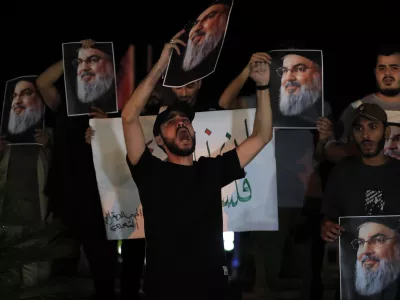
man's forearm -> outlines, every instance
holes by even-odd
[[[337,142],[333,142],[326,147],[325,146],[324,153],[324,157],[331,162],[336,163],[340,162],[342,159],[350,155],[349,146],[345,144],[342,144]]]
[[[232,104],[239,94],[242,88],[247,80],[249,76],[249,71],[247,67],[246,67],[228,86],[224,91],[219,100],[219,106],[225,109],[229,109],[232,108]]]
[[[54,84],[62,75],[64,71],[63,66],[63,61],[61,60],[51,66],[47,69],[38,77],[36,81],[38,88],[45,88],[54,85]]]
[[[268,88],[264,90],[257,90],[257,106],[255,116],[255,118],[252,135],[261,137],[261,138],[264,143],[268,143],[272,138],[272,113],[270,101],[270,92]]]
[[[318,140],[317,145],[316,145],[314,153],[314,157],[317,161],[318,162],[322,162],[325,158],[325,148],[327,141],[325,140]]]
[[[130,122],[135,119],[139,117],[145,106],[149,98],[157,83],[161,77],[165,69],[157,64],[156,63],[149,73],[141,83],[137,87],[124,107],[121,115],[122,119],[126,122]]]

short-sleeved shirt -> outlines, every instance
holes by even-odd
[[[244,178],[245,174],[241,167],[235,148],[215,158],[207,157],[201,157],[190,166],[185,166],[164,161],[152,155],[146,146],[145,151],[136,165],[132,165],[127,157],[127,162],[134,180],[137,185],[145,219],[145,231],[147,244],[146,253],[146,286],[152,293],[157,292],[160,296],[169,297],[171,292],[175,298],[178,289],[183,299],[194,299],[193,293],[203,299],[212,299],[211,295],[224,287],[227,282],[223,235],[222,208],[221,189],[235,180]],[[192,292],[186,295],[185,291]]]
[[[400,195],[399,187],[400,173],[400,161],[395,159],[390,158],[388,162],[379,166],[372,166],[364,164],[360,156],[353,156],[344,159],[333,168],[328,180],[322,207],[322,214],[333,221],[337,222],[339,217],[346,216],[390,215],[400,215],[400,203],[399,199]]]

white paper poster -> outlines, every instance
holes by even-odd
[[[104,218],[108,239],[123,239],[144,237],[144,223],[138,191],[132,177],[126,161],[126,151],[121,118],[112,119],[90,119],[90,126],[96,131],[92,141],[92,147],[95,170],[103,209]],[[224,231],[278,230],[277,204],[276,167],[273,139],[256,157],[245,169],[246,173],[245,178],[235,181],[223,188],[221,192],[222,206],[224,218]],[[196,150],[194,154],[195,161],[201,156],[209,156],[214,157],[232,149],[237,145],[243,142],[252,131],[254,119],[255,109],[244,109],[240,110],[213,111],[197,113],[192,125],[196,132]],[[164,160],[167,156],[155,143],[152,132],[155,116],[144,116],[140,118],[147,145],[154,155]]]

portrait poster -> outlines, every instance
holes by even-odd
[[[387,216],[359,216],[343,217],[339,218],[339,223],[345,230],[339,238],[340,264],[340,288],[341,300],[382,299],[394,300],[400,298],[399,282],[400,268],[400,215],[389,215]]]
[[[106,229],[108,239],[128,239],[144,237],[144,227],[145,218],[142,213],[142,208],[138,191],[126,161],[126,150],[121,118],[109,118],[107,119],[90,119],[90,125],[96,132],[92,140],[93,159]],[[246,174],[245,178],[233,182],[221,189],[221,212],[223,216],[223,225],[224,231],[269,231],[278,230],[276,171],[274,144],[274,138],[255,158],[245,169]],[[241,143],[251,134],[254,121],[255,109],[242,109],[238,110],[215,111],[196,113],[193,125],[196,131],[196,149],[194,153],[194,161],[202,156],[213,157],[231,150]],[[166,155],[157,145],[153,136],[152,129],[156,116],[141,116],[140,120],[147,145],[154,156],[166,161]],[[180,216],[171,216],[178,219]]]
[[[116,78],[114,55],[114,48],[112,42],[96,42],[90,49],[83,49],[81,42],[62,43],[62,47],[64,70],[64,76],[67,110],[68,116],[74,116],[87,115],[98,110],[108,113],[116,113],[118,110]]]
[[[42,97],[37,87],[36,83],[37,75],[29,75],[15,78],[7,81],[5,87],[4,99],[3,103],[1,121],[1,134],[9,144],[38,144],[35,138],[38,130],[44,130],[45,114],[45,105]]]
[[[198,80],[207,77],[215,71],[223,46],[234,1],[232,0],[214,1],[209,6],[199,13],[195,20],[189,22],[185,27],[185,32],[180,38],[186,45],[177,44],[181,51],[181,56],[174,50],[171,55],[169,63],[164,78],[163,85],[167,87],[181,87]]]
[[[400,111],[386,111],[390,128],[390,134],[388,139],[386,140],[384,148],[384,154],[396,159],[400,159]]]
[[[119,71],[117,74],[117,94],[118,110],[122,111],[122,110],[126,103],[129,99],[133,92],[135,87],[135,49],[134,45],[130,45],[124,55],[120,62],[120,66]]]
[[[323,80],[323,54],[321,50],[305,50],[285,49],[283,50],[273,50],[268,52],[272,59],[271,66],[271,76],[270,83],[271,103],[273,114],[275,128],[306,129],[316,129],[316,123],[319,118],[325,116],[328,108],[325,106]]]

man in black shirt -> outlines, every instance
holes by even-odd
[[[399,189],[398,187],[400,175],[400,161],[384,155],[384,148],[385,140],[390,136],[390,129],[387,123],[387,116],[384,110],[376,104],[364,103],[355,110],[352,119],[352,136],[362,156],[354,156],[344,159],[333,168],[327,183],[322,209],[324,217],[321,228],[321,237],[328,242],[334,242],[346,229],[338,224],[338,218],[344,216],[400,215]]]
[[[145,144],[143,132],[139,119],[140,114],[155,85],[167,67],[171,50],[181,54],[176,43],[185,44],[178,38],[185,32],[181,30],[164,48],[159,60],[147,76],[137,88],[124,108],[122,114],[123,125],[127,151],[127,162],[138,189],[143,208],[147,246],[146,251],[146,288],[151,299],[163,299],[174,294],[174,299],[225,299],[228,281],[224,255],[222,218],[221,189],[233,181],[245,177],[244,168],[265,146],[272,138],[272,117],[268,86],[270,75],[269,69],[270,57],[267,55],[252,65],[251,76],[257,85],[257,109],[252,135],[236,148],[214,158],[202,157],[193,162],[193,154],[196,144],[195,134],[192,124],[195,113],[192,107],[186,103],[178,102],[169,107],[157,116],[153,129],[153,133],[158,144],[168,156],[166,163],[151,154]]]

